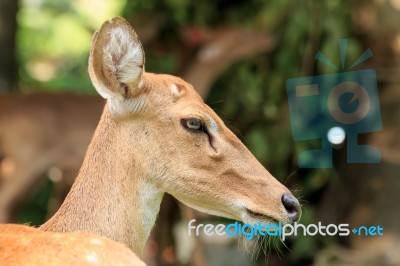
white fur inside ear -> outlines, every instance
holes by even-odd
[[[104,56],[103,59],[104,66],[110,70],[119,82],[127,84],[133,84],[137,86],[141,85],[141,75],[143,70],[144,58],[143,50],[139,41],[134,39],[128,31],[122,28],[112,28],[109,33],[110,39],[108,43],[104,46],[103,51]]]

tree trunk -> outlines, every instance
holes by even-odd
[[[3,93],[15,88],[16,84],[17,73],[17,69],[15,57],[15,44],[17,25],[16,17],[18,9],[18,0],[0,0],[0,93]]]

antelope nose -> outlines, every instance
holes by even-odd
[[[300,217],[301,213],[301,207],[298,201],[293,195],[287,194],[283,194],[282,198],[281,199],[284,206],[287,212],[288,216],[289,219],[293,222],[297,221]]]

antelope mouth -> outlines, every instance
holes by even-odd
[[[272,217],[265,214],[260,213],[255,211],[249,210],[251,209],[246,208],[246,212],[250,218],[255,220],[258,221],[272,223],[276,225],[278,225],[280,221]]]

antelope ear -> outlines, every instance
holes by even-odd
[[[142,46],[134,30],[127,21],[120,17],[116,17],[104,23],[99,31],[94,34],[89,60],[89,72],[92,83],[100,95],[110,101],[116,101],[120,103],[126,99],[134,97],[139,94],[143,86],[144,58],[144,54]]]

